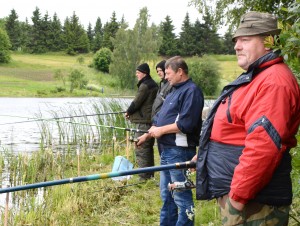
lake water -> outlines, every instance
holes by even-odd
[[[123,110],[127,109],[132,99],[128,98],[123,99],[115,98],[0,98],[0,151],[7,150],[14,152],[30,152],[38,150],[41,142],[41,130],[38,125],[37,121],[32,120],[38,118],[53,118],[53,114],[68,116],[72,116],[76,111],[76,115],[95,114],[94,105],[97,105],[101,110],[101,104],[104,101],[108,102],[112,101],[116,101],[118,105],[123,106]],[[205,106],[212,106],[213,100],[205,100]],[[105,113],[106,109],[100,112]]]
[[[96,114],[93,110],[93,104],[101,105],[104,99],[102,98],[0,98],[0,132],[0,151],[7,150],[15,152],[31,152],[39,149],[41,138],[41,131],[36,121],[32,120],[36,118],[53,118],[53,114],[70,116],[77,112],[76,115],[85,114]],[[129,99],[122,99],[121,104],[128,105]]]

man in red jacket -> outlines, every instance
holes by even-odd
[[[203,125],[198,155],[193,158],[197,161],[197,182],[196,191],[197,199],[217,199],[221,210],[222,224],[227,225],[288,225],[289,211],[292,200],[292,185],[290,176],[291,166],[291,160],[290,149],[296,146],[297,142],[295,137],[300,123],[300,90],[296,78],[285,63],[279,53],[265,45],[265,40],[272,40],[281,32],[277,27],[277,19],[268,13],[250,12],[242,16],[239,26],[233,37],[238,65],[245,70],[236,80],[224,87],[220,96],[216,101]]]

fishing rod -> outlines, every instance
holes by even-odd
[[[142,133],[148,133],[148,131],[136,129],[130,128],[118,127],[114,126],[100,125],[86,123],[82,123],[69,121],[65,121],[53,118],[33,118],[24,116],[20,116],[4,115],[0,115],[0,116],[11,117],[22,118],[26,118],[30,120],[39,121],[52,121],[64,123],[79,125],[92,126],[98,127],[102,127],[114,129],[118,129],[127,131],[131,132]]]
[[[102,179],[124,176],[138,174],[151,172],[162,171],[173,169],[180,169],[195,168],[196,166],[196,162],[192,161],[187,161],[185,162],[180,162],[172,164],[157,166],[141,168],[134,169],[130,170],[113,172],[108,173],[96,174],[65,179],[50,181],[24,185],[12,187],[5,188],[1,188],[0,190],[0,194],[4,193],[13,192],[32,189],[52,186],[66,184],[71,183],[75,183],[88,181]]]
[[[119,114],[126,113],[126,111],[119,111],[121,112],[116,112],[100,113],[94,114],[78,115],[72,116],[60,117],[56,117],[52,118],[53,120],[60,119],[64,119],[80,117],[84,117],[97,116],[104,115]],[[25,123],[29,122],[42,121],[39,119],[35,119],[33,120],[21,121],[8,123],[4,123],[0,124],[1,125],[7,125],[12,124]],[[12,116],[6,115],[0,115],[1,116],[10,117]]]

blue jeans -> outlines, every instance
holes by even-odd
[[[177,191],[174,190],[172,193],[168,190],[168,183],[177,182],[184,182],[186,179],[184,174],[184,170],[172,169],[173,170],[160,171],[160,193],[163,204],[160,214],[160,226],[174,226],[172,225],[180,226],[185,226],[194,225],[194,211],[193,213],[194,206],[192,192],[191,190]],[[196,152],[195,148],[191,149],[182,147],[177,147],[165,148],[164,146],[161,156],[161,165],[172,164],[178,162],[190,161],[194,156]],[[188,215],[192,218],[193,219],[189,219]]]

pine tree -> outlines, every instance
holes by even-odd
[[[88,39],[89,39],[89,43],[92,50],[92,47],[95,35],[93,30],[92,27],[91,23],[88,24],[87,33],[86,31],[87,35]]]
[[[72,55],[78,53],[85,53],[89,52],[89,40],[87,36],[86,32],[83,27],[79,22],[79,18],[76,15],[74,11],[73,14],[71,18],[66,18],[64,25],[63,32],[63,39],[67,47],[66,48],[67,53]]]
[[[53,18],[50,23],[50,28],[49,39],[50,41],[49,46],[49,50],[52,51],[60,51],[64,49],[64,44],[62,40],[62,33],[63,35],[62,29],[62,25],[60,19],[58,18],[56,13],[54,13]]]
[[[193,27],[191,23],[190,22],[189,15],[190,14],[186,13],[185,19],[184,19],[180,34],[180,39],[179,37],[180,45],[180,54],[183,56],[191,56],[195,55],[195,44],[196,46],[195,40],[193,36]]]
[[[26,17],[25,22],[20,22],[21,36],[20,38],[21,42],[21,47],[22,51],[27,52],[31,52],[29,48],[30,48],[31,36],[30,38],[32,27],[29,23],[27,18]]]
[[[104,31],[102,47],[104,47],[109,48],[112,52],[114,48],[112,43],[111,38],[115,38],[117,32],[119,28],[119,23],[117,22],[115,10],[112,14],[112,16],[110,22],[107,22],[104,27]]]
[[[48,14],[48,12],[46,12],[46,13],[42,19],[41,24],[41,35],[42,35],[41,39],[44,49],[45,52],[49,51],[52,46],[51,33],[51,19]]]
[[[233,36],[231,32],[230,31],[230,30],[226,32],[223,39],[223,53],[226,54],[235,54],[234,46],[234,42],[232,40],[232,36]]]
[[[12,8],[11,12],[6,21],[5,27],[11,43],[11,49],[13,50],[17,50],[21,48],[21,42],[22,44],[21,37],[21,30],[20,23],[18,20],[18,16],[15,10],[13,9]]]
[[[197,19],[194,24],[193,28],[192,29],[192,35],[194,39],[193,42],[195,43],[194,47],[195,55],[201,56],[205,54],[206,52],[206,48],[205,33],[204,35],[205,31],[204,25],[200,23],[199,19]]]
[[[99,50],[102,46],[103,38],[103,30],[102,26],[101,19],[98,17],[96,21],[96,26],[95,24],[94,32],[95,36],[91,47],[92,51],[95,52]]]
[[[159,49],[159,54],[165,56],[169,56],[176,55],[180,53],[178,48],[177,47],[177,41],[175,33],[173,32],[174,30],[174,26],[170,17],[170,16],[167,15],[164,22],[161,23],[160,28],[160,34],[162,38],[162,43]]]
[[[216,27],[213,22],[213,19],[209,13],[207,11],[203,18],[205,23],[203,25],[204,32],[203,33],[204,38],[203,42],[204,46],[205,44],[204,53],[209,54],[217,54],[221,53],[222,47],[221,49],[221,44],[219,36],[217,33],[217,31]]]
[[[42,53],[46,52],[45,34],[44,33],[43,27],[43,23],[40,12],[38,7],[37,6],[34,12],[33,11],[33,15],[31,18],[33,23],[30,35],[30,40],[29,47],[31,52],[34,53]]]

